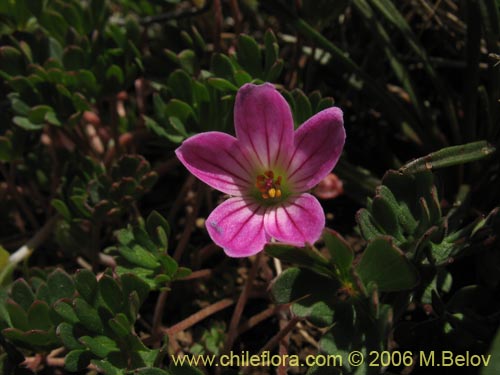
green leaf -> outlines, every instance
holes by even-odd
[[[174,117],[180,119],[182,123],[186,123],[190,118],[196,119],[195,113],[190,105],[180,100],[176,99],[171,99],[167,104],[165,108],[165,117],[167,118]],[[184,129],[184,134],[186,134]]]
[[[184,70],[189,74],[194,75],[197,71],[198,69],[197,58],[195,54],[192,50],[182,50],[178,55],[178,60],[181,67]]]
[[[172,361],[169,367],[169,373],[172,375],[203,375],[203,372],[199,369],[198,368],[186,365],[180,366],[175,366]]]
[[[117,65],[111,65],[107,70],[105,76],[108,81],[113,85],[117,85],[119,86],[123,85],[124,81],[124,77],[123,70]]]
[[[79,320],[72,306],[68,303],[64,301],[60,300],[54,304],[54,311],[58,314],[66,321],[73,324],[75,324],[80,321]]]
[[[84,349],[84,346],[77,340],[73,331],[74,330],[74,326],[68,323],[64,322],[57,327],[56,333],[62,341],[64,346],[69,350]]]
[[[266,253],[283,261],[296,265],[307,268],[321,275],[328,276],[334,276],[334,271],[327,259],[311,248],[300,248],[283,244],[266,244],[265,249]]]
[[[98,287],[101,295],[106,305],[110,308],[113,313],[118,313],[122,308],[124,297],[121,289],[117,282],[109,275],[105,275],[98,281]]]
[[[412,161],[406,164],[399,169],[400,173],[409,174],[457,165],[478,160],[483,158],[493,153],[497,149],[485,141],[479,141],[462,145],[447,147]]]
[[[76,272],[75,279],[75,285],[78,292],[82,298],[88,302],[92,302],[94,298],[97,287],[97,283],[96,276],[90,271],[85,269],[81,269]]]
[[[192,274],[192,270],[188,268],[184,267],[179,267],[176,272],[174,276],[175,279],[182,279]]]
[[[225,79],[221,78],[208,78],[207,83],[211,86],[217,89],[218,90],[225,92],[236,92],[238,91],[238,87],[237,87],[229,81]]]
[[[191,83],[192,79],[185,71],[181,70],[176,70],[168,76],[167,84],[169,88],[172,92],[174,97],[175,98],[187,103],[192,103],[192,92]]]
[[[135,244],[130,247],[126,246],[119,246],[118,250],[121,256],[131,263],[135,265],[149,269],[155,269],[160,266],[160,264],[156,256],[138,244]]]
[[[165,254],[161,256],[160,260],[165,271],[167,275],[172,276],[176,273],[179,267],[177,262],[170,256],[166,254]]]
[[[157,245],[162,247],[167,251],[168,241],[168,237],[170,234],[170,225],[157,211],[153,210],[147,218],[146,223],[146,229],[149,234],[153,239]]]
[[[5,248],[0,245],[0,271],[2,271],[6,268],[9,263],[10,254]],[[1,284],[1,279],[0,282]]]
[[[124,370],[114,366],[109,362],[104,360],[98,360],[94,359],[90,362],[95,366],[96,366],[98,370],[104,374],[109,375],[123,375],[125,374]]]
[[[45,124],[35,124],[31,122],[28,118],[19,116],[15,116],[12,120],[14,124],[26,130],[31,131],[39,130],[43,128]]]
[[[28,318],[26,311],[18,304],[12,300],[7,300],[6,306],[5,306],[8,313],[11,321],[12,327],[25,331],[29,329]]]
[[[44,117],[44,120],[48,123],[55,126],[61,126],[61,123],[54,112],[47,112]]]
[[[179,118],[173,116],[168,118],[168,122],[169,128],[173,129],[174,131],[175,132],[179,134],[185,138],[189,137],[188,136],[186,129],[183,123]]]
[[[5,337],[11,340],[20,342],[29,346],[34,347],[39,350],[42,348],[45,350],[50,350],[61,344],[53,331],[37,330],[30,330],[26,332],[23,332],[20,330],[12,328],[8,328],[2,331],[2,332]]]
[[[241,34],[238,39],[237,46],[237,56],[238,62],[252,77],[257,78],[263,78],[262,65],[262,57],[260,48],[256,41],[251,37],[247,35]]]
[[[48,9],[43,12],[41,16],[38,20],[41,25],[46,29],[47,29],[51,36],[52,36],[59,42],[64,42],[64,41],[68,27],[68,23],[62,15],[54,10]],[[58,59],[60,62],[60,55]]]
[[[123,292],[125,296],[130,296],[131,292],[136,292],[139,299],[140,304],[145,300],[148,295],[150,291],[148,284],[143,281],[138,277],[133,274],[125,274],[121,276]]]
[[[415,286],[418,281],[418,275],[416,270],[401,251],[392,245],[389,238],[382,237],[374,240],[368,245],[363,254],[361,260],[355,269],[366,288],[371,283],[375,283],[380,291],[397,291],[409,289]]]
[[[65,202],[59,199],[52,199],[51,204],[56,210],[64,219],[65,220],[69,222],[71,219],[71,214]]]
[[[36,124],[43,124],[45,121],[45,117],[48,112],[52,112],[54,111],[50,106],[44,105],[38,105],[31,108],[28,113],[28,120],[33,123]]]
[[[284,64],[283,60],[279,59],[273,64],[267,72],[265,78],[266,81],[270,82],[274,82],[278,80],[280,76],[284,66]]]
[[[317,113],[323,110],[331,107],[334,105],[334,101],[333,98],[329,97],[325,97],[320,100],[316,109],[315,110],[316,114]]]
[[[0,46],[0,70],[2,70],[9,75],[13,76],[18,75],[23,75],[24,71],[25,64],[23,55],[19,50],[13,47],[9,46]]]
[[[480,374],[483,375],[497,375],[500,371],[500,329],[498,329],[496,334],[492,342],[489,352],[488,353],[492,356],[488,365],[483,367]]]
[[[292,303],[292,310],[298,316],[307,318],[314,324],[321,326],[327,326],[333,323],[333,304],[336,292],[340,286],[339,282],[304,269],[294,268],[289,268],[282,273],[271,285],[271,292],[274,299],[278,304]]]
[[[224,54],[218,53],[212,54],[211,65],[211,71],[218,77],[225,78],[227,81],[233,78],[234,71],[234,67],[229,57]]]
[[[356,220],[359,226],[362,236],[368,241],[379,236],[383,234],[374,221],[372,216],[370,212],[366,209],[360,209],[356,215]]]
[[[345,275],[348,273],[351,268],[354,257],[354,253],[349,245],[338,233],[334,231],[329,229],[325,229],[323,233],[323,239],[328,250],[330,254],[332,262],[338,267],[339,271]]]
[[[11,141],[6,137],[2,136],[0,136],[0,161],[5,162],[9,162],[13,158],[14,152]]]
[[[75,70],[84,69],[86,66],[86,59],[87,55],[79,46],[71,45],[64,50],[63,54],[62,61],[66,70]]]
[[[351,372],[350,362],[348,359],[349,353],[355,350],[363,349],[363,345],[362,341],[363,333],[357,323],[356,325],[356,312],[353,305],[349,303],[344,303],[346,304],[339,305],[335,317],[336,323],[331,330],[322,337],[319,344],[321,352],[338,356],[339,354],[342,359],[341,363],[346,369],[345,373],[354,374],[368,374],[365,367],[361,365],[362,371],[358,372]]]
[[[73,300],[73,306],[76,314],[82,325],[87,329],[93,332],[99,333],[103,333],[103,326],[100,318],[96,310],[84,300],[78,297]]]
[[[279,52],[279,48],[277,39],[272,30],[268,29],[264,35],[265,53],[265,69],[267,73],[275,63],[278,57]]]
[[[172,373],[158,368],[154,368],[148,367],[150,368],[145,368],[137,369],[135,372],[135,374],[140,375],[171,375]]]
[[[242,70],[238,70],[234,72],[234,79],[236,83],[239,87],[243,86],[243,85],[252,81],[252,77],[246,72]]]
[[[78,350],[73,350],[66,355],[65,360],[65,369],[71,372],[74,372],[85,369],[88,365],[93,356],[90,351],[86,350],[76,349]]]
[[[94,337],[86,336],[79,337],[79,341],[85,345],[92,353],[101,358],[105,358],[111,353],[120,351],[116,343],[110,338],[106,336],[98,336]]]
[[[400,232],[397,214],[393,206],[388,203],[384,198],[377,194],[372,201],[371,210],[373,218],[382,229],[385,233],[394,237],[399,240],[404,240]]]
[[[47,281],[47,285],[50,290],[51,296],[51,302],[54,302],[60,299],[64,298],[71,299],[73,296],[75,291],[75,287],[72,279],[67,273],[60,269],[57,269],[49,275]]]
[[[113,318],[108,321],[108,323],[110,327],[117,336],[123,339],[127,336],[132,333],[132,328],[129,321],[125,314],[121,313],[119,313]]]
[[[20,278],[15,281],[12,285],[11,292],[11,297],[17,304],[25,310],[23,311],[28,311],[29,308],[34,301],[35,300],[35,296],[32,289],[24,279]]]
[[[312,109],[311,104],[307,96],[300,90],[296,90],[293,92],[295,100],[295,119],[296,125],[302,124],[308,119],[312,116]]]
[[[43,301],[35,301],[28,310],[28,322],[30,329],[49,330],[53,325],[49,313],[50,309],[47,303]]]

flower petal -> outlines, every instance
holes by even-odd
[[[191,173],[210,186],[227,194],[234,195],[240,195],[246,192],[252,186],[252,182],[249,172],[250,168],[238,144],[237,139],[227,134],[219,132],[208,132],[196,135],[188,139],[175,151],[178,158]]]
[[[343,116],[342,112],[339,108],[333,107],[324,110],[309,119],[296,130],[294,141],[294,150],[290,162],[287,175],[288,181],[297,191],[304,191],[313,187],[321,181],[333,168],[337,162],[341,154],[344,144],[346,135],[343,123]]]
[[[224,249],[225,253],[229,256],[234,257],[244,257],[252,255],[262,250],[268,239],[264,229],[264,217],[265,209],[257,204],[249,201],[241,197],[235,197],[227,200],[217,207],[209,216],[206,221],[206,227],[210,236],[215,243]]]
[[[297,246],[304,246],[306,242],[312,244],[319,239],[325,224],[325,216],[322,207],[316,198],[309,194],[305,193],[298,196],[279,206],[269,208],[266,213],[264,220],[265,229],[268,234],[279,241],[291,244]]]
[[[293,143],[293,119],[289,105],[272,84],[267,83],[261,85],[245,84],[237,93],[234,112],[234,117],[236,136],[241,144],[264,170],[268,170],[279,164],[288,163],[288,153]]]

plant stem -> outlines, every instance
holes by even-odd
[[[162,328],[162,332],[170,336],[187,329],[193,326],[197,323],[218,312],[234,304],[234,300],[230,298],[226,298],[215,303],[193,314],[187,318],[169,328],[163,329]]]
[[[228,353],[231,349],[238,334],[238,326],[252,286],[255,278],[260,267],[259,267],[262,256],[262,252],[257,254],[257,255],[248,275],[246,282],[238,300],[229,325],[228,334],[223,352]]]
[[[35,229],[41,228],[37,221],[35,217],[31,211],[23,197],[19,193],[16,186],[15,181],[15,177],[14,172],[15,164],[11,164],[9,172],[1,162],[0,164],[0,171],[4,178],[7,183],[8,190],[12,196],[19,206],[21,210],[26,216],[31,226]]]
[[[25,259],[39,246],[47,239],[49,235],[52,231],[54,225],[57,219],[57,215],[48,220],[45,224],[27,243],[11,254],[9,258],[9,262],[11,265],[15,265],[19,263]]]

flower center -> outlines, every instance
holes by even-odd
[[[269,199],[277,199],[281,198],[282,194],[281,184],[282,180],[282,176],[278,176],[275,178],[273,171],[269,170],[262,174],[257,176],[255,185],[257,189],[258,189],[260,193],[262,198],[266,200]]]

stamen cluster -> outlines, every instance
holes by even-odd
[[[282,176],[278,176],[275,180],[274,177],[274,171],[268,170],[262,174],[257,176],[255,185],[260,192],[263,199],[279,199],[282,195],[281,184],[282,180]]]

